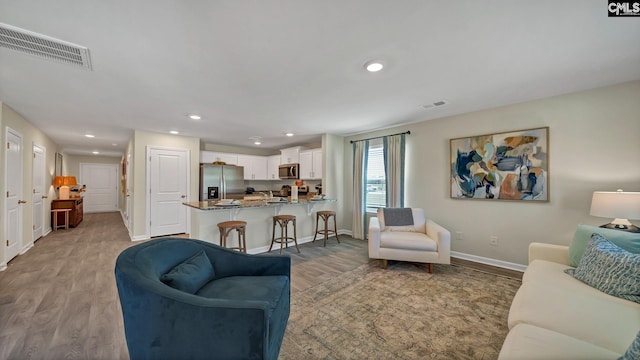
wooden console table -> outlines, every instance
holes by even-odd
[[[69,218],[69,227],[76,227],[82,222],[83,218],[83,198],[72,198],[64,201],[60,199],[52,200],[51,207],[52,210],[59,209],[70,209]],[[52,224],[54,224],[53,216],[58,216],[56,223],[61,224],[64,220],[64,213],[52,212]]]

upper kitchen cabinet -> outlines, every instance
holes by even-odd
[[[223,162],[230,165],[238,165],[238,154],[216,152],[210,151],[200,151],[200,162],[210,164],[214,162]]]
[[[279,180],[279,166],[281,162],[281,156],[279,155],[275,155],[267,157],[267,179],[270,180]]]
[[[307,150],[300,152],[300,179],[321,179],[323,175],[322,166],[323,159],[322,154],[322,149],[321,148],[317,149]]]
[[[290,164],[299,163],[300,161],[300,152],[306,148],[299,146],[295,147],[285,149],[281,149],[281,164]]]
[[[246,155],[237,155],[238,166],[244,166],[244,180],[264,180],[271,179],[267,177],[267,157],[260,156]]]

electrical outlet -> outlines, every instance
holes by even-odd
[[[498,246],[498,237],[496,236],[490,236],[490,242],[489,240],[490,245],[494,246]]]
[[[463,240],[463,233],[461,231],[457,231],[455,234],[456,236],[456,240]]]

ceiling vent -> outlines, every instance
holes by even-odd
[[[0,22],[0,46],[20,52],[36,56],[47,59],[51,61],[69,64],[79,66],[86,69],[92,70],[90,59],[89,49],[81,46],[53,38],[9,25]]]
[[[447,105],[450,103],[446,100],[440,100],[429,104],[423,105],[423,108],[426,109],[430,109]]]

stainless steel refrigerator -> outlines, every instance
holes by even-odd
[[[200,164],[200,201],[227,199],[242,199],[245,193],[244,180],[244,169],[242,166],[226,165],[220,165]]]

